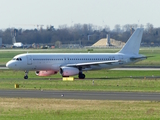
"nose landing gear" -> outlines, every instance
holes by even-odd
[[[25,71],[25,74],[24,79],[28,79],[28,71]]]

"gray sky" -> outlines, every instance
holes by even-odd
[[[59,25],[63,25],[66,24],[69,26],[71,26],[77,23],[85,24],[91,24],[101,26],[108,25],[112,30],[116,24],[124,25],[127,24],[141,24],[145,25],[148,23],[150,23],[154,25],[154,27],[160,27],[160,0],[0,0],[0,29],[2,29],[11,27],[34,28],[36,24],[45,25],[53,25],[57,29]]]

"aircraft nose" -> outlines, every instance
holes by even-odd
[[[9,68],[10,63],[8,61],[6,64],[7,69],[8,68]]]
[[[12,68],[12,66],[13,66],[11,61],[10,61],[6,63],[6,67],[8,68]]]

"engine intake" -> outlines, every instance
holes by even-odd
[[[72,67],[61,67],[60,70],[60,74],[63,76],[73,76],[79,74],[79,69]]]

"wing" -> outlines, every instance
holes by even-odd
[[[65,66],[70,67],[88,67],[92,65],[106,64],[110,64],[119,62],[119,60],[114,60],[110,61],[106,61],[94,62],[80,63],[72,64],[68,64]]]

